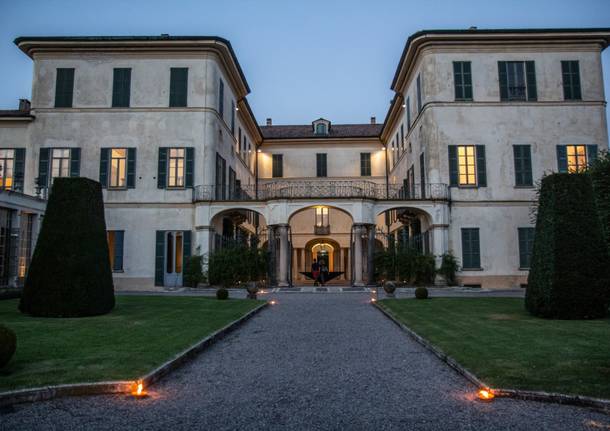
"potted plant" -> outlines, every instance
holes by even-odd
[[[383,283],[383,288],[386,294],[386,297],[393,298],[395,297],[396,284],[391,281],[387,281]]]

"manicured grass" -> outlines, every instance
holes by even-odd
[[[384,300],[379,303],[413,330],[449,355],[492,387],[511,389],[521,389],[576,394],[605,398],[610,398],[610,319],[589,320],[585,321],[549,320],[532,317],[525,311],[522,299],[510,298],[434,298],[429,300]]]
[[[177,353],[260,305],[261,301],[245,300],[235,300],[219,301],[214,298],[189,297],[133,296],[117,296],[117,305],[110,314],[96,317],[59,319],[51,318],[36,318],[21,314],[17,309],[18,300],[0,301],[0,323],[12,328],[17,333],[17,352],[0,377],[0,391],[53,384],[136,379],[160,365]]]

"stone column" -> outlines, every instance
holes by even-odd
[[[292,273],[292,278],[293,280],[297,279],[297,275],[299,275],[299,264],[298,255],[299,249],[295,248],[293,248],[292,259],[292,269],[291,267]]]
[[[270,277],[269,284],[273,286],[277,285],[277,268],[278,254],[276,249],[275,230],[276,227],[273,225],[268,225],[268,250],[271,257],[269,264],[272,267],[268,268]]]
[[[375,285],[374,274],[374,261],[375,239],[375,229],[376,225],[371,224],[367,226],[368,232],[368,239],[367,262],[367,266],[368,274],[367,285]]]
[[[363,277],[362,278],[363,268],[363,261],[362,256],[363,252],[362,245],[362,237],[364,226],[362,225],[354,225],[354,272],[353,276],[354,282],[354,286],[364,286]]]
[[[278,287],[285,287],[289,286],[289,282],[288,273],[290,254],[288,236],[288,224],[282,224],[277,226],[279,233],[280,240],[279,261],[279,266]]]
[[[347,276],[347,268],[345,268],[345,250],[344,248],[340,248],[340,254],[339,252],[340,260],[340,265],[335,264],[335,266],[336,270],[343,271],[343,275],[339,279],[345,280]]]

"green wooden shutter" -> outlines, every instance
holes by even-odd
[[[464,100],[473,100],[472,82],[471,63],[469,60],[468,62],[463,62],[463,71],[464,93]]]
[[[25,164],[25,148],[19,148],[15,150],[15,158],[13,176],[13,190],[23,192],[24,186]]]
[[[129,107],[130,103],[130,92],[131,70],[130,68],[115,68],[113,72],[113,84],[112,107]]]
[[[168,148],[164,147],[159,148],[158,168],[157,181],[159,189],[165,189],[167,185],[167,149]]]
[[[41,148],[39,155],[39,163],[38,182],[38,186],[44,188],[48,187],[49,179],[49,164],[50,148]]]
[[[128,148],[127,153],[127,188],[135,188],[136,164],[136,148]]]
[[[568,172],[567,153],[567,149],[565,145],[557,145],[556,150],[557,154],[558,170],[560,172]]]
[[[187,147],[185,150],[186,155],[185,166],[185,188],[192,188],[194,180],[194,147]]]
[[[165,231],[156,231],[155,254],[155,286],[164,286],[164,274],[165,252]]]
[[[450,182],[450,186],[458,186],[458,165],[457,150],[457,146],[451,144],[448,148],[449,172]]]
[[[70,151],[70,176],[73,177],[79,177],[80,175],[80,169],[81,149],[79,148],[71,148]]]
[[[454,60],[453,65],[454,89],[454,95],[456,100],[461,100],[464,98],[463,89],[463,75],[461,66],[462,62],[455,62]]]
[[[66,107],[70,108],[73,104],[74,71],[74,68],[58,68],[56,71],[56,82],[55,103],[55,107],[60,108]]]
[[[569,61],[561,61],[562,77],[563,88],[564,94],[564,100],[571,100],[573,99],[571,82],[570,63]]]
[[[597,159],[598,153],[598,146],[596,145],[587,145],[587,163],[590,164],[595,160]]]
[[[183,231],[183,268],[186,268],[186,266],[191,256],[192,241],[191,238],[192,236],[191,231]],[[184,276],[183,279],[183,287],[184,285]]]
[[[572,61],[572,67],[571,65],[572,73],[572,93],[573,99],[578,100],[582,99],[580,81],[579,65],[579,61]]]
[[[187,107],[188,74],[188,68],[170,68],[170,94],[169,107]]]
[[[500,90],[500,101],[507,101],[509,97],[508,94],[508,87],[507,66],[507,62],[503,61],[498,61],[499,84]]]
[[[527,101],[537,101],[537,89],[536,82],[535,65],[535,61],[525,61],[526,73],[527,97]]]
[[[486,169],[486,165],[485,146],[483,145],[476,145],[476,155],[477,163],[476,161],[477,167],[476,165],[477,170],[478,184],[479,187],[487,187]]]
[[[480,269],[480,253],[479,230],[478,228],[461,228],[462,238],[462,267],[468,269]]]
[[[115,231],[114,254],[114,264],[112,269],[115,271],[122,271],[123,269],[124,242],[124,231]]]
[[[515,181],[515,186],[531,186],[533,182],[532,176],[531,155],[530,145],[513,145],[514,153]]]
[[[100,159],[100,163],[99,180],[103,189],[108,187],[108,172],[109,148],[101,148]]]

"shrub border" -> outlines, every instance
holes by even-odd
[[[172,358],[139,379],[126,381],[91,382],[71,384],[54,385],[43,387],[23,389],[5,392],[0,392],[0,408],[19,403],[44,401],[60,397],[107,394],[119,393],[128,394],[136,380],[141,380],[146,388],[150,386],[195,357],[204,350],[219,341],[269,305],[269,302],[264,302],[246,314],[180,352]]]
[[[488,385],[478,377],[460,364],[450,356],[445,353],[400,321],[392,312],[376,302],[372,302],[372,305],[385,315],[386,317],[416,341],[455,371],[480,389],[491,389],[493,393],[496,397],[512,398],[521,400],[545,402],[586,407],[591,408],[606,414],[610,414],[610,399],[603,399],[584,396],[545,392],[543,391],[533,391],[516,389],[494,388]]]

